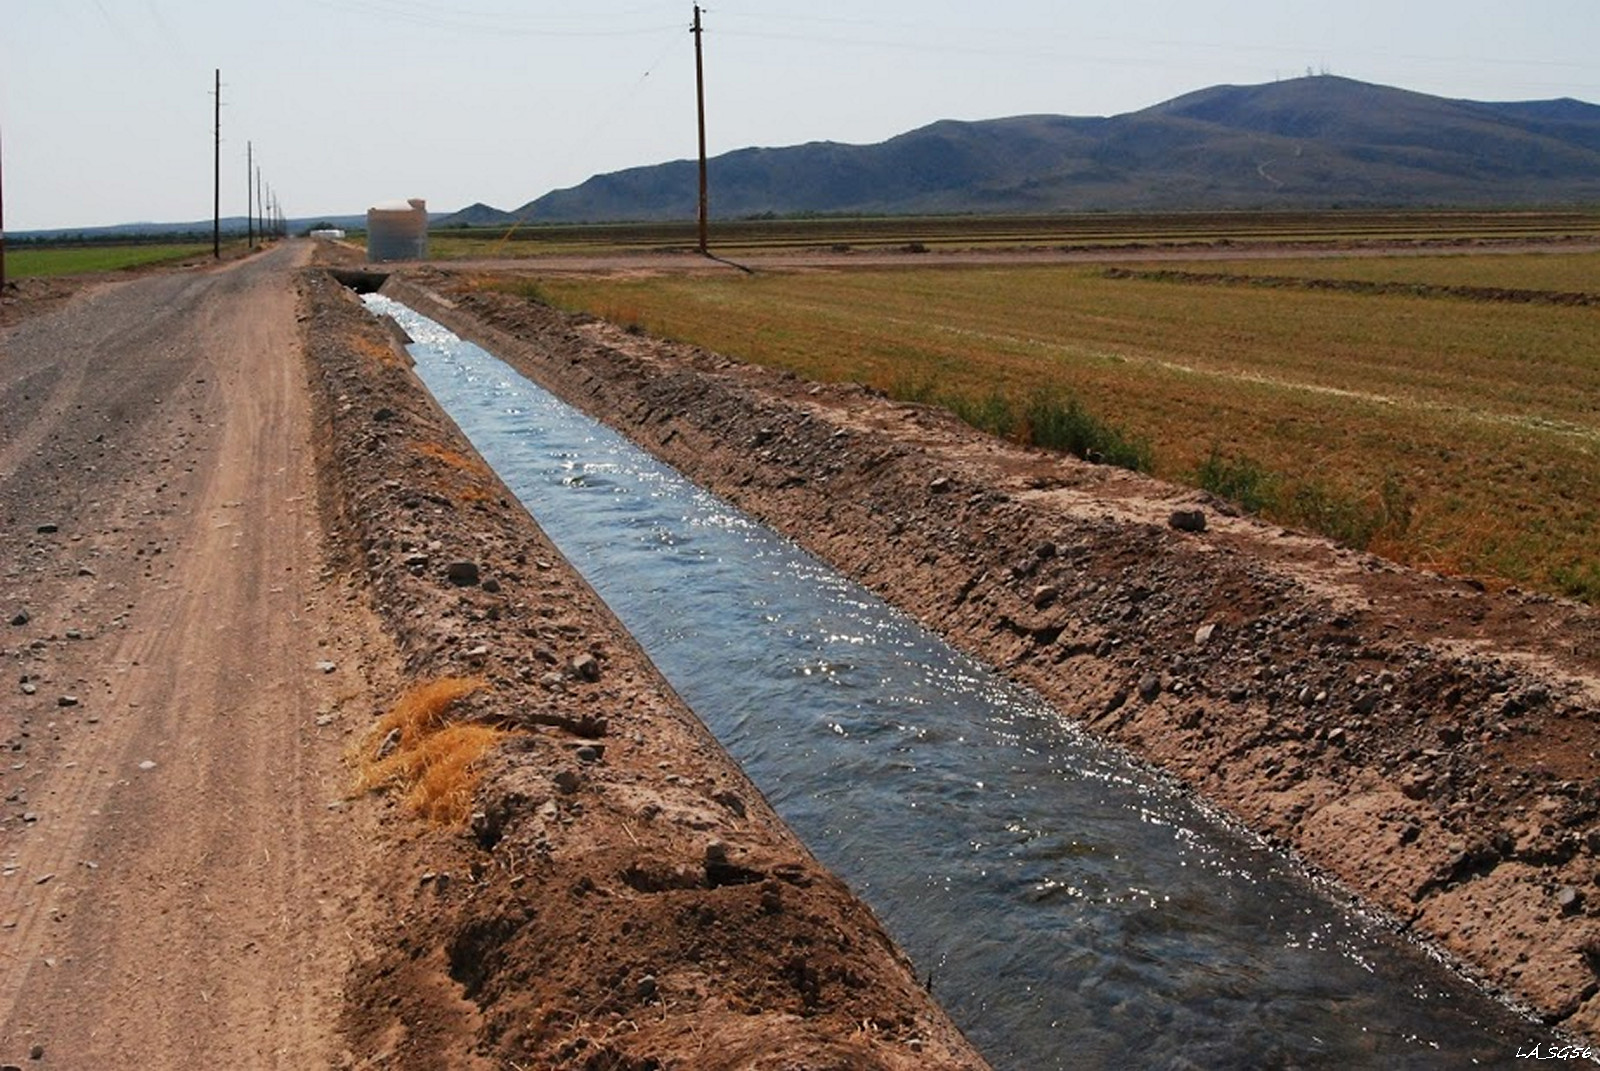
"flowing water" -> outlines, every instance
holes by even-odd
[[[1031,693],[1005,681],[891,607],[437,324],[386,298],[369,297],[373,309],[394,316],[412,337],[418,375],[573,564],[581,571],[814,853],[867,899],[963,1031],[998,1068],[1195,1067],[1451,1067],[1512,1065],[1517,1049],[1553,1039],[1310,882],[1288,862],[1195,804],[1171,783],[1085,735]]]

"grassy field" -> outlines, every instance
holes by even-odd
[[[1501,241],[1575,236],[1600,237],[1600,211],[1521,211],[1417,211],[1106,214],[1033,216],[834,218],[714,221],[710,232],[712,249],[726,256],[801,249],[866,250],[920,247],[929,250],[1019,248],[1123,248],[1142,245],[1161,247],[1244,242],[1331,245],[1366,242],[1457,241]],[[433,231],[429,251],[435,259],[536,256],[566,253],[696,248],[697,232],[694,223],[671,222],[600,225],[522,224],[517,226]]]
[[[211,244],[147,244],[125,245],[62,246],[8,249],[6,255],[6,271],[8,278],[86,274],[119,270],[174,261],[211,252]]]
[[[1028,441],[1070,407],[1131,448],[1126,463],[1225,494],[1273,520],[1317,530],[1411,563],[1600,601],[1600,307],[1519,304],[1506,301],[1134,277],[1112,278],[1095,266],[762,274],[754,277],[551,278],[516,284],[556,303],[816,379],[864,382],[901,398],[946,404],[979,426]],[[1214,262],[1193,266],[1206,273],[1357,279],[1528,290],[1595,290],[1600,268],[1597,254]]]

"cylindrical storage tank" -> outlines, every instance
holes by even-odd
[[[384,202],[369,208],[367,215],[367,254],[369,262],[424,259],[427,254],[427,231],[428,219],[425,199],[414,198],[407,201]]]

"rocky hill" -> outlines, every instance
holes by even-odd
[[[1328,75],[1256,85],[1207,88],[1137,112],[1105,119],[1036,115],[973,122],[941,121],[872,146],[822,142],[782,148],[744,148],[710,160],[711,209],[718,218],[808,214],[1024,213],[1065,211],[1547,205],[1600,202],[1600,106],[1570,99],[1507,103],[1452,100]],[[555,222],[686,219],[696,214],[696,164],[682,160],[596,176],[576,187],[551,192],[494,219],[474,205],[473,224],[520,220]]]

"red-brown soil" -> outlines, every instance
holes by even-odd
[[[1488,985],[1580,1035],[1600,1036],[1600,692],[1600,615],[1581,605],[1422,574],[1236,515],[1200,495],[1131,474],[1015,447],[974,432],[937,410],[892,403],[856,386],[819,386],[696,349],[629,334],[435,274],[410,275],[394,294],[487,346],[535,379],[911,612],[959,645],[1035,688],[1068,714],[1177,775],[1206,797],[1442,949]],[[1170,522],[1176,510],[1201,510],[1204,532],[1178,531]]]

